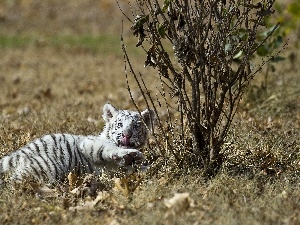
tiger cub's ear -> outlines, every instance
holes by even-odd
[[[118,114],[118,110],[112,105],[109,103],[108,103],[104,105],[103,110],[103,116],[102,114],[103,119],[107,122],[109,122],[111,118]]]
[[[150,130],[152,126],[151,125],[152,122],[154,125],[155,119],[155,112],[152,110],[147,109],[145,110],[142,112],[141,111],[141,115],[145,123]]]

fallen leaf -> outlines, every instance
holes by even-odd
[[[42,185],[38,183],[28,182],[29,186],[33,191],[36,195],[36,197],[41,198],[54,198],[58,197],[59,194],[56,189],[54,189],[50,188],[45,185]]]
[[[127,197],[135,191],[142,181],[142,178],[137,174],[131,174],[126,176],[122,178],[116,178],[115,181],[115,188],[122,192],[122,194],[126,197]]]
[[[108,224],[111,225],[119,225],[120,223],[118,221],[114,219],[115,220],[113,220]]]
[[[194,200],[190,198],[189,193],[175,193],[173,197],[169,199],[165,199],[164,203],[168,208],[173,210],[174,213],[185,212],[188,208],[193,207],[194,207]]]
[[[97,197],[93,200],[86,200],[83,204],[73,207],[69,207],[70,212],[71,211],[75,211],[90,210],[94,209],[97,204],[98,204],[109,198],[110,195],[109,194],[107,191],[101,191],[100,193],[99,191]]]
[[[82,179],[79,179],[77,175],[75,173],[71,172],[70,172],[67,177],[68,179],[69,187],[69,191],[70,191],[76,188],[77,187],[82,183]]]
[[[81,178],[80,180],[75,176],[71,174],[69,174],[68,179],[69,179],[70,193],[73,194],[78,197],[89,196],[96,196],[98,190],[103,190],[105,187],[105,185],[97,181],[92,174],[89,174],[85,176],[83,180]],[[79,187],[78,184],[78,183],[80,183]]]

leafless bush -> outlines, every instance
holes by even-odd
[[[278,24],[268,31],[263,39],[258,40],[257,35],[265,30],[265,19],[274,12],[273,8],[274,0],[262,0],[254,4],[252,0],[205,0],[201,1],[187,0],[166,0],[162,3],[157,0],[136,1],[137,7],[133,12],[134,20],[124,14],[132,24],[131,28],[134,34],[138,39],[136,46],[144,49],[146,53],[145,65],[156,69],[159,73],[158,77],[153,76],[153,81],[157,83],[160,87],[156,96],[151,95],[143,76],[135,71],[129,57],[122,37],[126,76],[132,75],[137,83],[143,97],[148,106],[155,109],[158,119],[158,131],[153,133],[161,156],[166,160],[173,159],[176,165],[194,164],[203,169],[205,175],[210,177],[215,175],[222,164],[223,158],[221,150],[241,98],[250,81],[258,72],[264,64],[275,56],[271,56],[256,66],[253,59],[258,49],[262,47],[270,37],[278,26]],[[168,115],[163,120],[159,112],[161,107],[165,107]],[[177,111],[179,118],[172,117]],[[130,84],[127,88],[131,94]]]

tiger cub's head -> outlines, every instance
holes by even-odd
[[[106,122],[105,127],[101,135],[102,136],[113,141],[120,147],[129,148],[133,148],[135,149],[140,148],[145,145],[147,141],[148,131],[152,126],[151,124],[154,123],[155,114],[153,110],[145,110],[139,114],[138,112],[126,110],[118,110],[110,104],[105,104],[103,108],[103,118]]]

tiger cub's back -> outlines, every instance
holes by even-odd
[[[65,179],[67,173],[73,170],[78,174],[89,173],[93,171],[93,166],[79,150],[79,144],[82,139],[83,141],[84,136],[68,134],[49,134],[37,139],[36,139],[18,150],[4,157],[0,161],[0,173],[7,173],[11,175],[10,180],[21,181],[27,175],[37,180],[43,181],[46,180],[52,181]]]

